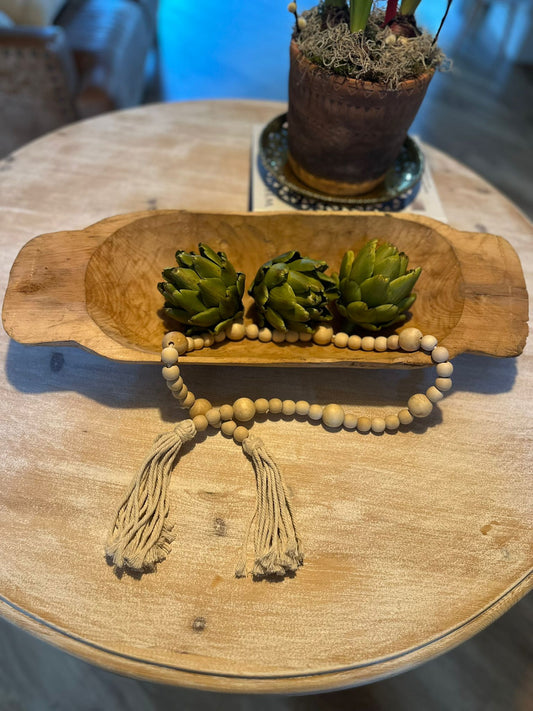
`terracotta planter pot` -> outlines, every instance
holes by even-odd
[[[288,131],[289,163],[298,178],[310,187],[325,193],[342,196],[363,194],[373,189],[382,181],[399,154],[434,72],[430,71],[416,79],[404,81],[397,89],[390,89],[382,85],[338,76],[312,63],[303,56],[296,43],[292,41],[290,51]]]

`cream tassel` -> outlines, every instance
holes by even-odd
[[[171,474],[178,454],[183,444],[195,437],[197,430],[192,420],[188,419],[178,424],[173,431],[160,435],[154,443],[153,448],[130,486],[129,490],[119,508],[115,521],[107,539],[106,554],[118,569],[126,568],[136,571],[152,570],[158,562],[162,561],[170,551],[172,542],[175,537],[172,533],[173,525],[167,521],[169,509],[167,494]]]
[[[251,574],[255,577],[283,576],[290,572],[294,572],[303,562],[302,546],[297,533],[285,485],[278,467],[266,450],[261,439],[249,435],[242,443],[243,449],[252,461],[256,479],[257,493],[256,509],[249,526],[242,554],[242,559],[235,572],[236,577],[244,577],[246,573],[246,557],[249,539],[253,528],[255,559]]]

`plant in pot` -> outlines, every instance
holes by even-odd
[[[380,184],[400,153],[408,132],[436,69],[443,63],[444,56],[435,42],[451,4],[449,0],[439,30],[434,37],[418,28],[414,12],[422,0],[389,0],[384,8],[370,0],[324,0],[300,16],[295,3],[290,3],[288,9],[297,17],[290,50],[288,130],[288,163],[298,179],[315,190],[340,197],[360,195],[371,191]]]

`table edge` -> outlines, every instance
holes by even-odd
[[[332,691],[376,681],[406,671],[435,658],[469,639],[495,621],[529,592],[533,587],[533,567],[525,575],[483,609],[466,620],[434,637],[411,648],[383,657],[344,667],[290,674],[246,674],[198,671],[172,664],[153,661],[116,651],[94,642],[89,641],[56,625],[21,607],[0,594],[0,616],[41,640],[50,644],[89,663],[114,672],[142,680],[210,691],[237,693],[298,694]]]

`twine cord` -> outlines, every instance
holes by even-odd
[[[130,485],[129,489],[119,507],[118,512],[108,537],[106,547],[106,555],[118,569],[126,568],[136,571],[151,570],[169,554],[175,536],[172,532],[173,525],[168,522],[169,506],[167,496],[170,478],[176,459],[183,444],[193,438],[196,434],[194,423],[189,419],[177,425],[173,431],[161,435],[155,440],[153,448]]]
[[[252,569],[252,575],[257,578],[272,576],[283,576],[290,572],[294,572],[303,562],[302,546],[298,536],[287,491],[279,468],[266,449],[260,438],[249,436],[242,442],[243,450],[251,460],[255,474],[257,493],[256,508],[249,525],[240,560],[235,572],[236,577],[244,577],[246,573],[246,559],[249,541],[253,534],[254,548],[254,563]]]

